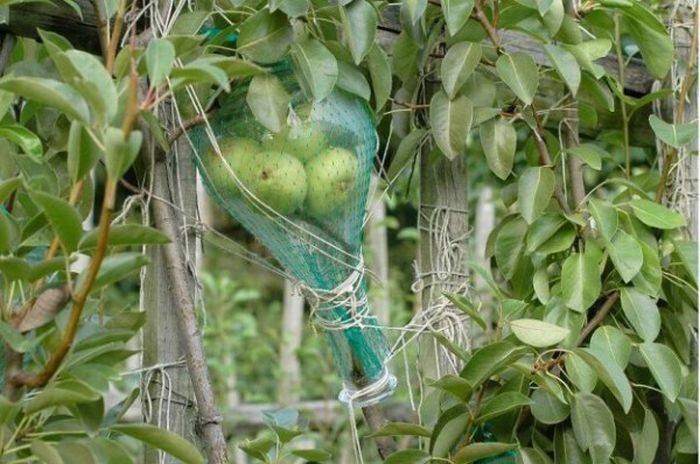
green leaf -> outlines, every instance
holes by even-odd
[[[606,248],[615,267],[625,283],[629,282],[640,272],[643,262],[643,256],[641,247],[636,239],[622,230],[618,230],[614,237],[608,244]]]
[[[90,119],[90,112],[87,104],[80,94],[68,85],[52,79],[25,76],[21,77],[8,76],[0,80],[0,90],[4,90],[10,92],[27,99],[49,106],[53,107],[66,114],[69,118],[78,120],[84,123],[88,123]]]
[[[516,445],[512,444],[496,442],[485,442],[483,443],[473,443],[463,447],[452,457],[451,462],[458,464],[470,463],[473,462],[502,454],[516,447]]]
[[[101,266],[94,284],[92,288],[93,292],[103,287],[123,279],[129,274],[136,271],[149,262],[148,257],[140,253],[134,252],[125,252],[111,255],[105,258]],[[81,284],[84,277],[84,273],[79,276],[79,281]]]
[[[471,421],[471,413],[466,404],[457,404],[442,413],[434,427],[430,442],[429,451],[433,457],[447,457],[458,442],[464,435],[467,426]]]
[[[601,289],[601,280],[598,270],[598,261],[592,253],[587,252],[585,253],[574,253],[566,259],[562,267],[561,278],[561,290],[563,299],[566,306],[578,312],[584,312],[593,305],[600,295]]]
[[[380,429],[367,436],[370,437],[401,436],[411,436],[430,437],[432,432],[428,429],[422,426],[416,424],[401,422],[392,422],[387,424]]]
[[[526,448],[520,447],[517,452],[518,454],[518,464],[553,464],[548,454],[544,451],[538,448]]]
[[[73,381],[63,381],[58,384],[48,387],[35,396],[26,404],[25,409],[26,414],[33,414],[48,408],[66,406],[82,402],[86,402],[95,401],[101,397],[98,393],[81,383]]]
[[[411,24],[416,24],[424,14],[427,7],[428,0],[401,0],[401,9],[406,11],[407,15],[410,20]]]
[[[531,104],[538,88],[538,68],[532,56],[526,53],[521,52],[517,52],[512,54],[505,53],[499,57],[496,63],[496,71],[499,76],[520,100],[527,105]]]
[[[528,253],[532,253],[536,251],[539,253],[545,253],[545,248],[548,253],[562,251],[569,248],[573,240],[569,240],[568,235],[562,229],[569,224],[564,217],[558,214],[547,214],[536,219],[533,224],[528,227],[527,238],[526,244]],[[561,244],[558,243],[562,238],[565,239]],[[557,246],[552,249],[553,244]]]
[[[481,59],[482,53],[480,44],[472,42],[462,41],[454,44],[449,48],[441,64],[440,73],[442,80],[442,84],[449,98],[454,99],[459,91],[476,68]]]
[[[544,48],[550,61],[574,96],[577,94],[581,79],[581,71],[575,57],[568,51],[562,48],[552,44],[544,44]]]
[[[386,54],[379,45],[375,44],[369,49],[367,56],[367,64],[370,76],[375,103],[375,109],[380,110],[384,105],[388,99],[391,93],[392,85],[391,64]]]
[[[549,278],[547,270],[544,266],[536,270],[532,280],[533,286],[534,291],[537,298],[542,304],[546,305],[551,299],[551,295],[549,283]]]
[[[513,165],[514,158],[517,146],[517,133],[512,124],[501,118],[496,118],[485,123],[480,126],[480,138],[486,160],[490,170],[500,179],[504,180],[510,175]]]
[[[0,181],[0,203],[4,203],[10,196],[14,192],[22,185],[22,176],[14,176]]]
[[[262,64],[271,64],[281,59],[287,52],[293,40],[293,30],[286,15],[278,11],[272,13],[262,8],[259,12],[250,17],[241,24],[239,36],[237,43],[237,50],[247,58]]]
[[[76,209],[71,206],[68,202],[60,198],[44,192],[35,191],[31,193],[32,199],[43,211],[46,218],[59,239],[66,252],[70,253],[76,250],[82,231],[82,220]]]
[[[406,450],[402,450],[392,454],[384,462],[384,464],[425,464],[431,461],[431,458],[429,454],[422,450],[416,449],[408,449]]]
[[[600,65],[594,63],[595,60],[606,57],[612,45],[609,39],[596,39],[585,41],[574,45],[564,44],[561,46],[575,56],[581,68],[589,72],[594,76],[596,81],[602,78],[605,74],[605,69]],[[585,81],[586,73],[582,75],[582,82]]]
[[[43,154],[43,148],[41,140],[38,136],[28,129],[23,126],[15,124],[0,126],[0,137],[8,140],[19,146],[24,153],[36,161],[40,161]]]
[[[344,43],[349,50],[356,65],[360,63],[374,45],[378,21],[377,13],[372,5],[365,0],[355,0],[347,5],[340,8],[343,36]]]
[[[48,442],[41,439],[32,440],[30,449],[33,455],[38,458],[42,463],[49,464],[64,464],[64,462],[56,448]]]
[[[131,437],[165,452],[187,464],[195,464],[204,463],[205,461],[195,446],[177,434],[148,424],[117,424],[112,426],[111,430]]]
[[[655,416],[651,410],[644,408],[644,418],[640,429],[630,431],[630,436],[634,451],[634,464],[650,464],[654,463],[654,459],[659,445],[659,431]]]
[[[596,224],[596,228],[606,240],[612,240],[616,233],[618,228],[618,217],[616,208],[611,204],[605,201],[592,198],[589,201],[589,209]]]
[[[675,251],[679,258],[681,263],[692,280],[697,286],[698,278],[698,245],[696,241],[688,240],[673,240]]]
[[[246,97],[246,101],[257,121],[266,128],[271,131],[277,133],[285,126],[289,107],[290,97],[277,77],[269,75],[254,76],[250,83]]]
[[[6,343],[15,351],[19,353],[25,353],[30,352],[36,348],[47,336],[51,334],[51,331],[44,332],[42,335],[33,337],[27,335],[23,335],[16,329],[7,323],[0,321],[0,338]]]
[[[654,114],[649,114],[649,123],[654,132],[659,139],[666,144],[676,148],[680,148],[688,144],[697,138],[698,134],[697,124],[693,123],[679,124],[670,124],[665,121]]]
[[[633,278],[632,282],[638,290],[650,296],[654,297],[658,296],[661,288],[662,278],[662,271],[659,257],[656,251],[644,241],[639,241],[643,256],[643,264],[639,273]]]
[[[606,357],[615,362],[623,371],[627,366],[632,350],[632,343],[629,337],[616,327],[606,325],[597,328],[591,337],[589,345],[590,350],[601,357]]]
[[[468,382],[460,377],[450,374],[445,374],[437,380],[429,384],[430,387],[437,388],[453,395],[457,398],[463,401],[467,401],[470,397],[472,393],[472,388]]]
[[[496,342],[479,349],[474,352],[472,356],[461,371],[460,376],[469,382],[473,389],[477,389],[482,384],[492,376],[506,368],[512,363],[516,361],[530,351],[527,347],[517,346],[507,342]]]
[[[531,399],[519,392],[503,392],[491,398],[483,403],[476,421],[481,422],[492,420],[492,419],[508,412],[531,404]]]
[[[425,137],[426,131],[425,129],[415,129],[402,139],[391,162],[387,175],[388,179],[392,182],[409,164],[418,152],[418,148]]]
[[[124,446],[117,441],[108,439],[104,437],[98,436],[96,437],[91,437],[88,443],[91,448],[97,455],[99,462],[106,464],[133,464],[134,460]]]
[[[118,109],[118,100],[117,91],[112,78],[101,61],[94,55],[78,50],[68,50],[63,53],[74,70],[76,77],[71,82],[81,93],[99,122],[106,123],[116,116]]]
[[[170,236],[157,229],[137,224],[126,224],[111,227],[109,232],[108,241],[108,246],[132,246],[151,245],[166,244],[170,242]],[[80,241],[78,245],[78,250],[87,250],[94,249],[97,244],[99,233],[99,229],[93,229],[86,233]]]
[[[517,319],[509,322],[511,329],[515,335],[520,341],[533,347],[542,348],[554,345],[559,343],[569,335],[570,329],[560,327],[549,323],[534,319]]]
[[[122,129],[114,127],[107,127],[104,138],[105,152],[104,160],[108,176],[115,180],[119,178],[126,173],[133,163],[138,155],[142,141],[142,132],[134,130],[130,132],[127,141]]]
[[[472,102],[466,96],[460,96],[451,101],[443,90],[435,93],[430,104],[430,115],[431,129],[435,142],[445,156],[451,160],[464,153],[467,136],[471,128],[473,113]]]
[[[595,372],[598,377],[613,394],[623,408],[626,413],[630,410],[633,398],[630,384],[622,369],[616,363],[613,359],[610,359],[605,355],[598,352],[583,348],[577,348],[573,350],[577,356],[581,357]]]
[[[441,6],[446,25],[450,36],[454,36],[467,22],[470,16],[474,6],[474,0],[441,0]]]
[[[434,330],[430,333],[435,339],[439,343],[451,353],[458,357],[460,359],[465,362],[469,360],[469,355],[467,351],[463,348],[438,331]]]
[[[176,57],[175,49],[172,43],[166,39],[155,38],[150,40],[146,49],[145,57],[150,87],[155,88],[159,86],[170,74]]]
[[[84,125],[77,121],[73,121],[69,130],[68,145],[67,168],[73,184],[84,178],[91,170],[97,162],[101,153],[92,137],[88,133]]]
[[[200,58],[180,68],[174,68],[171,73],[171,90],[177,90],[183,88],[188,85],[210,84],[214,84],[218,86],[226,92],[230,92],[230,85],[227,73],[212,60]]]
[[[12,218],[7,215],[0,213],[0,253],[6,253],[15,246],[17,239],[17,227]]]
[[[304,15],[308,11],[310,4],[310,0],[271,0],[269,4],[271,13],[279,9],[290,17],[295,18]]]
[[[658,343],[646,342],[638,345],[639,351],[641,355],[644,359],[659,387],[669,401],[674,403],[678,396],[683,382],[682,364],[676,355],[668,346]]]
[[[0,273],[5,280],[9,282],[25,279],[30,271],[30,266],[28,262],[23,259],[13,256],[0,256]]]
[[[323,450],[315,449],[296,449],[291,451],[291,455],[292,454],[308,461],[326,461],[332,459],[333,455],[327,451]]]
[[[580,357],[573,353],[567,353],[565,360],[565,365],[567,374],[572,383],[581,391],[592,392],[596,385],[598,379],[594,370]]]
[[[621,291],[621,302],[623,311],[626,317],[639,336],[646,342],[652,342],[658,337],[661,327],[661,319],[658,307],[653,299],[632,287],[624,287]]]
[[[554,445],[555,451],[555,462],[559,463],[574,464],[590,464],[591,462],[589,458],[583,452],[570,428],[565,429],[561,427],[557,427],[555,434],[555,441]]]
[[[466,314],[484,330],[488,329],[486,323],[479,313],[475,307],[468,298],[462,295],[456,294],[447,294],[447,293],[443,295],[458,308]]]
[[[601,463],[607,463],[615,447],[616,439],[616,434],[614,418],[604,401],[597,396],[589,393],[581,392],[574,395],[571,413],[574,434],[580,446],[585,450],[589,451],[594,464]]]
[[[664,230],[680,228],[687,225],[686,218],[681,214],[671,210],[665,206],[645,199],[635,199],[628,202],[635,214],[635,217],[645,224],[651,227]]]
[[[602,167],[602,158],[609,157],[608,153],[603,150],[595,144],[582,144],[566,150],[568,154],[575,156],[593,169],[600,171]]]
[[[530,167],[525,170],[519,179],[518,186],[518,201],[519,211],[528,224],[532,224],[542,213],[549,203],[554,191],[555,181],[555,176],[551,169],[546,167]]]
[[[358,96],[367,101],[369,101],[371,94],[370,86],[362,72],[354,65],[341,61],[337,61],[338,70],[337,87],[350,93]]]
[[[563,421],[569,416],[570,408],[568,404],[562,402],[549,392],[542,388],[537,388],[532,394],[532,404],[530,410],[533,416],[538,421],[544,424],[550,425],[559,423]]]
[[[638,45],[646,66],[652,76],[658,79],[663,79],[671,68],[674,56],[674,47],[664,25],[646,6],[638,2],[634,2],[628,7],[623,9],[622,23]]]
[[[519,262],[522,258],[525,246],[525,237],[527,230],[527,224],[520,218],[505,223],[497,233],[494,252],[498,268],[508,280],[512,279],[517,269]]]
[[[296,44],[292,48],[290,54],[297,69],[301,76],[300,84],[307,94],[319,101],[329,95],[335,85],[338,75],[338,66],[335,56],[320,42],[314,39],[309,39]]]

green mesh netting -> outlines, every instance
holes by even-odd
[[[290,97],[287,124],[275,134],[258,122],[246,102],[248,84],[238,85],[210,121],[211,130],[202,126],[190,132],[195,149],[195,161],[208,191],[215,201],[258,238],[272,253],[287,273],[300,283],[305,295],[315,309],[316,320],[327,335],[344,387],[341,399],[367,405],[391,394],[397,384],[384,365],[390,350],[375,317],[368,312],[366,282],[363,275],[361,240],[371,173],[378,142],[370,114],[364,102],[338,89],[321,101],[310,102],[299,87],[292,71],[282,64],[275,73]],[[217,139],[218,151],[210,141],[213,135]]]

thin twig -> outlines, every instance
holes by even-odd
[[[553,162],[549,153],[545,138],[546,131],[543,126],[541,121],[538,116],[534,105],[531,105],[531,110],[537,126],[534,131],[536,145],[540,158],[540,163],[544,166],[553,166]],[[555,183],[554,194],[557,201],[562,209],[567,215],[571,213],[569,206],[566,201],[563,192],[559,183]]]
[[[605,318],[611,310],[619,297],[619,292],[612,292],[607,298],[601,307],[597,311],[593,318],[588,323],[579,336],[576,341],[576,346],[582,345],[588,337],[598,326]]]
[[[476,1],[474,7],[471,17],[479,22],[484,29],[497,50],[498,51],[502,50],[500,37],[498,34],[497,30],[489,20],[484,12],[480,1]]]
[[[198,114],[191,118],[183,122],[180,126],[176,127],[168,137],[168,145],[172,146],[185,132],[192,128],[202,124],[212,115],[212,112],[208,112],[210,113]]]
[[[104,59],[108,56],[109,42],[108,19],[104,15],[103,4],[98,0],[90,0],[95,15],[95,19],[98,30],[98,35],[102,54]]]
[[[371,431],[374,432],[378,431],[388,423],[383,410],[379,405],[373,405],[362,408],[362,411],[368,426]],[[396,451],[396,443],[392,437],[374,437],[378,452],[383,461],[385,459]]]
[[[70,349],[78,329],[81,315],[99,271],[103,260],[106,254],[112,214],[115,202],[117,184],[115,179],[108,178],[105,187],[105,191],[98,229],[99,231],[97,245],[79,292],[73,299],[73,304],[67,325],[62,339],[58,347],[53,353],[42,371],[36,374],[30,374],[23,372],[18,373],[12,377],[12,381],[18,386],[24,385],[35,388],[43,386],[52,378]]]

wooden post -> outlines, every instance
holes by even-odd
[[[285,278],[284,289],[283,310],[279,364],[281,369],[281,376],[278,391],[278,402],[284,405],[288,405],[299,401],[301,386],[301,367],[296,353],[301,348],[304,316],[304,298],[295,291],[293,283]]]
[[[490,266],[486,254],[486,247],[488,239],[495,226],[495,208],[493,198],[493,188],[488,185],[484,185],[480,190],[475,213],[474,235],[473,246],[472,250],[475,254],[475,260],[481,267],[488,270]],[[490,290],[485,280],[478,273],[472,273],[474,285],[474,289],[482,304],[482,311],[485,309],[484,315],[486,320],[491,323],[495,322],[496,315],[492,307],[493,298],[491,296]]]
[[[420,200],[418,224],[420,232],[420,241],[418,253],[419,281],[422,287],[421,296],[423,313],[429,312],[433,306],[444,301],[443,292],[457,292],[466,283],[468,272],[466,261],[467,257],[468,209],[467,194],[468,182],[466,156],[459,156],[451,161],[441,153],[424,151],[421,155],[420,166]],[[425,374],[434,378],[454,371],[458,365],[449,353],[437,345],[432,336],[427,336],[421,343],[421,361]],[[455,323],[454,319],[439,321],[437,325],[432,325],[432,330],[439,330]],[[462,314],[447,304],[443,309],[443,315],[450,311]],[[467,331],[466,326],[452,328]],[[450,249],[444,248],[447,243]]]
[[[191,441],[196,441],[195,429],[196,415],[192,387],[185,362],[185,350],[182,337],[177,336],[179,329],[174,299],[173,284],[166,273],[165,250],[161,245],[147,249],[151,262],[146,268],[142,286],[142,306],[147,312],[143,341],[143,366],[164,366],[147,372],[143,376],[145,383],[142,409],[149,422],[177,433]],[[185,156],[172,156],[166,161],[157,163],[160,168],[153,173],[157,176],[165,176],[173,180],[179,178],[178,189],[173,190],[174,195],[165,199],[182,207],[183,211],[177,215],[179,227],[192,220],[196,213],[196,180],[193,163]],[[149,447],[146,451],[145,464],[160,463],[157,450]],[[185,239],[189,241],[188,258],[194,262],[196,249],[194,235],[188,234]],[[194,294],[195,288],[192,276],[187,274],[188,290]],[[177,459],[166,456],[164,463],[175,464]]]
[[[675,93],[665,101],[662,107],[663,119],[675,123],[697,123],[698,113],[697,83],[698,73],[698,13],[697,0],[686,0],[676,3],[676,16],[668,18],[669,28],[674,44],[676,54],[670,77],[670,85],[675,87]],[[679,164],[672,170],[665,197],[665,202],[674,209],[680,211],[688,220],[686,235],[693,240],[698,240],[698,151],[700,138],[696,137],[690,144],[678,150],[676,159]]]
[[[386,206],[382,197],[382,192],[378,191],[371,203],[368,222],[366,227],[368,248],[368,260],[369,268],[378,282],[374,286],[370,279],[370,308],[382,326],[390,325],[389,273],[389,265],[387,231],[385,223],[386,215]]]

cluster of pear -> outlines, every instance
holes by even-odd
[[[210,181],[224,199],[241,193],[228,167],[235,173],[242,185],[260,200],[279,214],[289,215],[302,209],[313,217],[324,219],[345,209],[352,199],[359,169],[359,163],[354,153],[347,149],[330,145],[322,126],[315,121],[303,121],[283,128],[279,133],[265,135],[260,142],[244,137],[233,137],[223,138],[218,142],[223,157],[219,156],[211,148],[205,155],[202,160]]]

